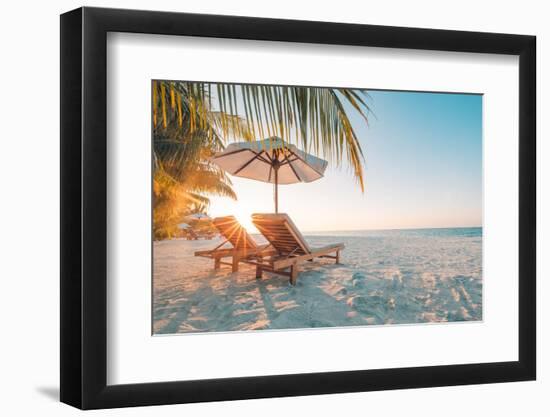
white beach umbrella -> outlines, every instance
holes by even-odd
[[[322,178],[327,166],[328,162],[305,152],[277,137],[272,137],[261,141],[230,143],[225,150],[217,154],[210,160],[232,175],[275,184],[274,190],[275,212],[278,213],[278,184],[291,184],[301,182],[311,182]]]
[[[185,230],[190,228],[191,226],[189,224],[185,223],[181,223],[177,225],[180,230]]]

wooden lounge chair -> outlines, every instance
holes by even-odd
[[[315,258],[329,258],[334,259],[336,263],[339,263],[340,257],[340,251],[344,249],[344,244],[340,243],[318,248],[310,248],[303,236],[287,214],[253,214],[252,219],[253,223],[262,234],[270,243],[274,249],[274,253],[269,256],[257,257],[255,262],[250,260],[246,263],[252,263],[256,265],[256,277],[261,278],[263,270],[283,275],[288,276],[291,284],[295,286],[299,272],[300,264],[307,261],[311,261]]]
[[[195,231],[191,230],[193,229],[188,229],[186,232],[186,239],[189,240],[198,240],[198,236]]]
[[[255,241],[240,224],[234,216],[216,217],[212,221],[214,225],[220,233],[226,239],[212,250],[204,250],[195,252],[195,256],[205,257],[214,259],[214,269],[219,269],[222,264],[232,266],[232,272],[238,271],[239,262],[252,256],[257,256],[271,245],[258,245]],[[223,258],[232,257],[231,262],[224,262]],[[223,248],[227,243],[231,243],[232,247]]]

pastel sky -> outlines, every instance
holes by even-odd
[[[339,168],[330,163],[324,177],[315,182],[279,186],[279,211],[288,213],[302,231],[320,231],[481,226],[482,222],[482,95],[429,93],[368,90],[373,113],[368,127],[359,115],[351,111],[351,119],[365,155],[366,190],[363,194],[345,163]],[[250,220],[251,213],[274,212],[273,185],[248,179],[231,177],[239,200],[213,197],[209,212],[212,217],[234,214],[249,231],[256,232]]]

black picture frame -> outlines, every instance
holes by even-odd
[[[84,7],[61,15],[61,214],[61,401],[81,409],[89,409],[290,396],[534,380],[536,376],[536,93],[536,38],[532,36],[289,20],[145,11],[93,8]],[[108,32],[120,32],[328,44],[517,55],[519,62],[519,361],[505,362],[265,376],[107,386],[107,182],[106,41]]]

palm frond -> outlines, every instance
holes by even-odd
[[[349,166],[363,191],[364,189],[364,154],[359,140],[350,119],[350,112],[357,112],[367,123],[371,110],[368,104],[368,94],[363,90],[339,88],[316,88],[306,87],[176,82],[177,87],[187,99],[189,112],[192,119],[206,120],[211,128],[210,139],[225,142],[230,137],[251,140],[277,135],[288,142],[296,144],[306,151],[327,159],[338,166],[345,160]],[[211,108],[212,91],[214,91],[219,107],[218,111]],[[191,130],[196,128],[197,122],[191,124]]]
[[[155,209],[154,220],[164,230],[173,229],[183,213],[198,207],[207,208],[210,202],[208,195],[216,195],[236,199],[229,177],[221,170],[210,163],[209,158],[216,152],[223,150],[229,140],[245,140],[250,141],[265,137],[278,136],[308,152],[327,159],[338,166],[345,162],[352,172],[360,187],[364,192],[364,153],[350,118],[354,111],[367,123],[371,110],[368,104],[368,95],[364,90],[281,86],[201,83],[190,82],[152,81],[153,127],[153,167],[155,175],[153,187]],[[212,103],[217,103],[216,109]]]

